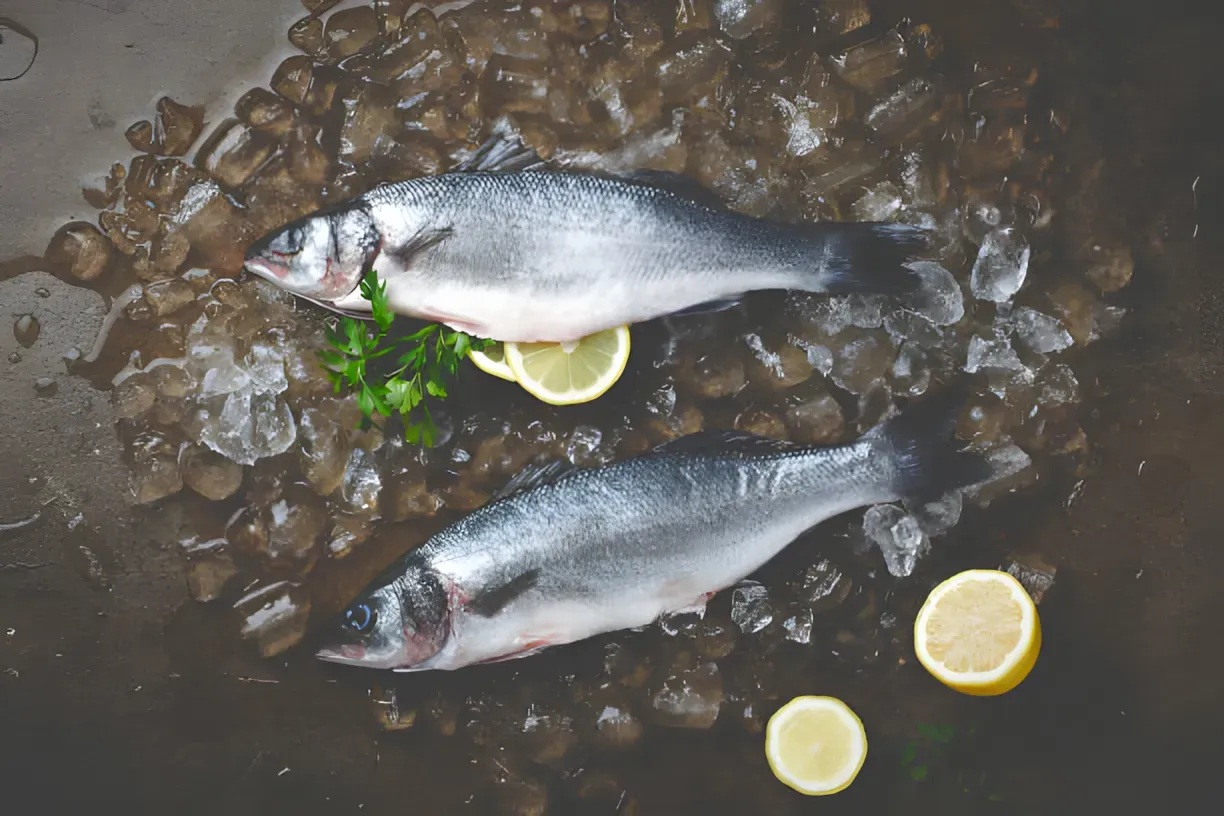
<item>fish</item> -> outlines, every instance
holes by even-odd
[[[901,295],[918,289],[920,279],[904,265],[928,245],[929,232],[916,226],[883,222],[790,223],[734,213],[712,192],[685,175],[648,169],[616,174],[544,164],[527,148],[506,147],[506,139],[495,135],[455,171],[383,185],[295,220],[248,246],[244,267],[299,297],[341,314],[370,319],[372,306],[360,293],[360,280],[370,268],[386,283],[389,306],[396,314],[437,322],[477,337],[510,342],[566,342],[604,330],[671,315],[716,311],[732,307],[749,292],[770,290]]]
[[[989,481],[994,471],[985,455],[966,449],[953,436],[961,398],[937,394],[893,416],[853,442],[835,446],[806,446],[738,432],[705,431],[677,438],[635,457],[595,467],[576,467],[563,460],[535,462],[523,469],[487,504],[446,527],[384,569],[321,633],[316,657],[329,662],[394,671],[450,670],[520,658],[605,633],[642,627],[671,614],[703,611],[711,596],[750,575],[806,532],[833,516],[861,507],[900,499],[933,500],[953,490]]]

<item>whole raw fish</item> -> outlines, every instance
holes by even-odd
[[[677,174],[646,170],[619,177],[583,172],[549,170],[537,164],[521,170],[521,155],[492,144],[459,171],[388,184],[295,221],[249,247],[245,267],[293,293],[338,312],[369,316],[370,305],[359,293],[359,280],[371,266],[386,283],[391,310],[403,315],[435,321],[476,336],[514,342],[559,342],[675,313],[721,308],[750,291],[787,288],[812,292],[901,294],[917,286],[918,279],[902,265],[926,242],[924,230],[895,223],[783,223],[731,212],[698,183]]]
[[[959,450],[952,436],[956,412],[947,399],[937,397],[887,421],[851,444],[833,447],[807,447],[734,432],[705,432],[680,438],[635,458],[591,469],[575,469],[563,463],[532,466],[516,476],[497,499],[445,529],[389,567],[336,620],[318,657],[329,661],[395,670],[457,669],[472,664],[516,658],[606,632],[643,626],[665,614],[703,609],[708,597],[755,571],[808,529],[835,515],[865,505],[912,497],[922,499],[990,479],[991,467],[984,457]]]

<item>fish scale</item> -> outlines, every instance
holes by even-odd
[[[850,444],[832,447],[803,447],[736,432],[705,432],[681,438],[637,458],[589,469],[531,466],[511,482],[503,496],[444,529],[395,564],[351,605],[346,621],[382,621],[368,632],[339,623],[332,645],[318,653],[323,659],[398,670],[450,669],[520,656],[601,633],[645,625],[663,615],[702,608],[708,596],[751,574],[806,531],[832,516],[869,504],[934,495],[989,479],[990,467],[982,456],[960,452],[952,436],[957,409],[939,398],[892,419]]]
[[[437,321],[478,336],[513,342],[557,342],[737,298],[752,290],[785,289],[837,293],[853,292],[904,293],[916,286],[918,278],[903,266],[925,244],[926,232],[914,226],[879,223],[787,223],[735,213],[690,179],[674,174],[643,170],[623,177],[543,169],[512,171],[467,170],[387,184],[294,222],[251,246],[247,254],[247,268],[312,301],[345,313],[370,312],[357,284],[371,265],[386,284],[390,307],[400,314]]]

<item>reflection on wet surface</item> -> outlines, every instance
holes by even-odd
[[[676,813],[742,806],[788,814],[809,804],[776,782],[763,762],[760,734],[771,712],[796,693],[837,694],[864,716],[873,752],[861,778],[830,807],[910,805],[940,814],[1051,803],[1051,791],[1095,784],[1105,760],[1056,771],[1075,746],[1131,732],[1127,717],[1186,716],[1175,702],[1134,702],[1177,694],[1208,704],[1202,692],[1156,672],[1097,690],[1119,661],[1116,642],[1153,642],[1143,591],[1175,551],[1210,530],[1195,464],[1157,438],[1131,448],[1136,422],[1205,430],[1211,409],[1149,392],[1130,402],[1117,360],[1160,365],[1129,348],[1127,319],[1159,338],[1160,321],[1130,294],[1152,239],[1125,231],[1079,91],[1058,82],[1071,67],[1053,3],[998,4],[1011,29],[916,4],[863,2],[477,3],[441,14],[382,0],[326,14],[313,2],[287,36],[300,51],[207,131],[189,100],[164,99],[126,134],[139,155],[86,192],[99,224],[69,223],[47,246],[48,280],[15,306],[5,356],[32,353],[67,330],[39,310],[39,292],[78,286],[98,326],[56,370],[21,371],[39,396],[81,377],[110,396],[141,540],[194,599],[144,618],[164,651],[134,686],[157,674],[167,730],[148,738],[171,756],[199,756],[199,743],[244,749],[193,780],[230,779],[207,810],[330,809],[329,799],[386,810],[410,797],[425,812],[453,812],[465,802],[496,812]],[[377,430],[356,431],[357,406],[333,395],[315,360],[325,315],[238,271],[248,241],[305,212],[387,181],[447,170],[499,119],[543,154],[575,167],[617,171],[641,166],[690,173],[743,212],[786,219],[902,220],[935,230],[923,297],[899,305],[872,297],[753,296],[741,310],[635,326],[631,366],[614,389],[594,404],[555,410],[471,368],[446,406],[450,438],[423,452]],[[480,505],[527,461],[542,453],[598,465],[701,428],[733,428],[820,444],[854,438],[902,403],[964,380],[974,389],[957,432],[1010,467],[1010,477],[975,494],[922,506],[882,505],[829,522],[712,604],[705,617],[677,616],[641,632],[613,634],[513,664],[406,678],[316,665],[309,655],[309,630],[343,606],[380,568],[445,523]],[[1033,677],[1009,697],[988,703],[958,699],[913,665],[910,624],[928,588],[966,566],[1006,566],[1039,598],[1048,642]],[[69,564],[95,592],[135,591],[97,529],[70,528]],[[914,739],[931,776],[915,782],[898,759]],[[1120,505],[1135,528],[1129,548],[1108,528]],[[919,725],[955,726],[950,744],[925,744]],[[45,622],[35,620],[10,637],[34,645]],[[83,725],[81,755],[99,738]],[[327,743],[303,752],[297,738]]]

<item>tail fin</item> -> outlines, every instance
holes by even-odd
[[[827,250],[824,268],[821,272],[821,289],[832,294],[847,294],[851,293],[901,295],[917,290],[921,284],[919,276],[902,266],[927,245],[929,232],[922,228],[898,223],[862,222],[858,223],[837,223],[816,225],[821,232]]]
[[[873,434],[878,436],[883,453],[891,458],[893,485],[898,496],[921,501],[935,500],[950,490],[989,481],[994,475],[994,468],[985,456],[960,450],[962,445],[953,435],[964,395],[955,388],[947,392],[926,400],[882,424]]]

